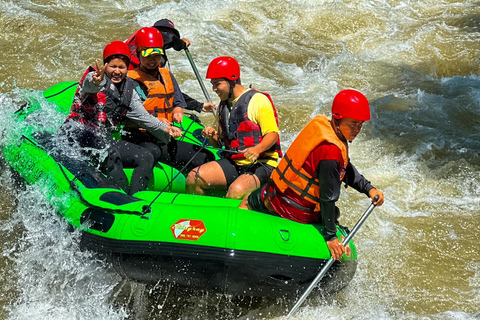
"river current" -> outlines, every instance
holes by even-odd
[[[192,42],[190,50],[202,77],[211,59],[221,55],[234,56],[241,65],[243,83],[270,93],[278,109],[282,143],[285,150],[304,125],[317,114],[328,114],[335,94],[346,87],[361,90],[371,102],[372,118],[351,146],[351,160],[363,175],[386,194],[386,204],[375,210],[355,238],[359,254],[358,270],[353,280],[341,293],[304,305],[292,319],[442,319],[469,320],[480,319],[480,115],[480,6],[477,0],[342,0],[180,0],[176,1],[90,0],[0,0],[1,52],[0,69],[0,146],[4,145],[6,135],[16,134],[12,114],[22,103],[34,101],[48,107],[41,91],[60,81],[78,80],[88,66],[101,57],[104,45],[113,40],[124,40],[137,29],[163,18],[172,20],[182,35]],[[12,174],[4,160],[0,160],[0,319],[20,320],[29,319],[279,319],[292,305],[292,301],[278,300],[272,301],[201,294],[166,286],[146,286],[122,280],[107,263],[90,252],[79,250],[79,233],[71,232],[49,204],[40,185],[23,186]],[[183,91],[203,102],[204,98],[185,53],[168,51],[171,68]],[[370,203],[367,199],[350,188],[343,191],[338,205],[342,211],[341,223],[352,227]],[[46,109],[34,120],[49,128],[57,128],[63,120],[62,116]],[[200,117],[207,124],[213,120],[203,113]]]

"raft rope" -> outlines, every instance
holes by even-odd
[[[212,146],[209,146],[209,150],[214,151],[221,152],[225,152],[235,154],[242,154],[244,153],[234,150],[224,149],[216,148]],[[188,131],[190,127],[193,123],[192,123],[186,128],[188,129],[183,129],[183,128],[180,123],[180,129],[184,132],[188,132]],[[258,163],[260,164],[267,169],[269,168],[263,163],[257,160],[251,163]],[[184,135],[181,139],[182,141],[185,137],[193,142],[195,142],[197,141]],[[205,139],[204,141],[201,147],[205,147]],[[207,139],[209,138],[204,138]]]
[[[183,167],[179,171],[148,205],[143,206],[142,210],[144,214],[141,218],[149,219],[151,215],[151,207],[158,199],[165,190],[170,187],[175,180],[187,167],[200,152],[205,149],[206,143],[208,141],[208,137],[205,137],[199,149]],[[235,150],[221,149],[212,147],[213,150],[227,152],[237,154],[241,154],[243,153]],[[185,130],[180,122],[179,126],[183,133],[188,131],[193,123],[192,121],[187,128]],[[258,163],[267,169],[270,169],[263,163],[256,160],[251,164]],[[180,141],[183,141],[185,134]],[[188,138],[189,139],[193,141],[194,139]],[[150,214],[148,217],[145,215]],[[173,173],[173,167],[172,170]],[[198,170],[197,173],[198,175]]]
[[[18,110],[13,113],[16,114],[24,110],[29,108],[30,106],[29,107],[28,103],[24,103],[24,104],[20,106]]]
[[[201,151],[205,149],[206,142],[208,138],[204,138],[203,142],[200,149],[194,154],[191,158],[179,171],[169,182],[159,193],[151,202],[149,205],[147,205],[143,206],[142,210],[144,214],[145,215],[141,217],[148,220],[150,217],[145,217],[146,214],[150,213],[151,215],[151,207],[166,189],[170,187],[171,185],[179,175],[183,173],[183,172],[193,160]]]
[[[194,123],[192,120],[191,122],[187,128],[185,130],[184,128],[182,124],[183,123],[179,123],[178,125],[182,132],[188,132],[188,131],[193,124]],[[183,141],[186,137],[187,138],[186,135],[182,135],[182,136],[179,140],[179,141]],[[188,139],[189,139],[193,141],[194,141],[193,139],[189,138]]]
[[[58,95],[59,95],[73,87],[78,85],[78,82],[76,82],[72,84],[59,91],[48,96],[44,96],[44,98],[48,100],[49,99]],[[30,107],[29,103],[24,103],[26,104],[21,105],[18,110],[13,113],[16,114],[17,114],[29,108],[31,108]]]
[[[58,95],[68,90],[73,87],[78,85],[79,83],[77,82],[75,82],[73,83],[62,90],[53,94],[49,95],[50,96],[45,96],[45,99],[48,99]]]

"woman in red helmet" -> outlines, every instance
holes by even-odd
[[[238,62],[232,57],[223,56],[213,60],[208,67],[206,78],[211,80],[214,92],[220,97],[221,102],[219,106],[219,131],[210,127],[204,128],[203,135],[211,138],[212,143],[225,148],[225,158],[217,161],[208,163],[192,170],[187,177],[187,192],[195,194],[204,194],[213,191],[226,192],[226,198],[241,199],[267,181],[281,155],[277,114],[275,108],[269,95],[254,89],[248,89],[242,86],[240,80],[240,68]]]
[[[144,105],[148,112],[161,119],[165,119],[171,122],[181,123],[183,119],[183,110],[186,104],[181,92],[175,79],[169,70],[165,68],[160,68],[160,64],[164,50],[164,45],[162,35],[156,28],[150,27],[145,27],[137,31],[135,41],[136,52],[139,59],[139,63],[138,67],[128,72],[128,76],[137,81],[145,92],[145,97]]]
[[[163,53],[163,40],[161,34],[156,28],[150,27],[140,28],[136,35],[135,42],[136,50],[140,63],[137,68],[128,71],[128,76],[138,83],[141,90],[140,95],[143,100],[145,109],[151,114],[169,125],[173,122],[181,123],[183,119],[183,110],[186,104],[181,91],[173,75],[168,69],[160,67],[161,58]],[[215,159],[213,154],[199,146],[186,142],[173,139],[166,141],[159,140],[138,126],[126,126],[124,139],[142,145],[149,143],[146,147],[153,154],[156,161],[161,161],[186,172],[202,164]]]
[[[161,19],[154,23],[153,27],[160,31],[163,39],[163,48],[164,52],[161,59],[160,67],[170,69],[170,64],[165,50],[172,48],[176,51],[180,51],[186,49],[190,46],[190,41],[186,38],[181,38],[180,33],[175,27],[174,23],[167,19]],[[198,112],[212,112],[217,108],[212,102],[200,102],[193,98],[182,92],[184,98],[186,103],[186,109]],[[131,54],[131,63],[129,69],[132,70],[139,66],[140,62],[136,52],[135,42],[138,31],[136,31],[124,42],[129,46]]]
[[[359,174],[349,159],[348,150],[348,142],[352,142],[360,132],[364,122],[370,120],[370,113],[368,101],[364,95],[357,90],[346,89],[337,94],[332,104],[332,120],[323,115],[319,115],[310,121],[293,142],[271,176],[269,183],[254,192],[241,203],[240,207],[272,214],[277,214],[284,218],[303,223],[311,223],[321,221],[324,226],[323,234],[333,258],[338,259],[345,253],[345,249],[336,235],[336,221],[339,215],[339,211],[335,204],[339,197],[342,182],[371,198],[376,206],[382,205],[384,201],[383,192],[374,188],[369,181]],[[373,200],[378,194],[379,200]]]
[[[81,79],[76,92],[70,114],[61,129],[62,133],[69,136],[70,140],[78,142],[81,148],[108,149],[108,155],[103,165],[105,172],[116,185],[126,190],[130,194],[146,189],[154,163],[153,155],[146,149],[138,145],[125,141],[111,139],[111,130],[115,125],[128,119],[147,129],[152,135],[161,140],[168,141],[170,135],[180,136],[182,132],[177,128],[169,126],[149,114],[143,106],[143,102],[137,93],[138,83],[126,77],[130,60],[129,47],[121,41],[113,41],[105,47],[103,55],[103,68],[98,67],[98,61],[96,68],[90,67]],[[127,190],[126,177],[122,167],[134,168],[130,185]]]

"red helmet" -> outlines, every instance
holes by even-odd
[[[128,46],[124,42],[120,41],[113,41],[105,46],[103,53],[103,62],[105,63],[108,57],[114,55],[122,55],[127,57],[129,62],[130,62],[130,50]]]
[[[155,28],[151,27],[144,27],[137,31],[135,41],[135,45],[138,49],[138,47],[157,48],[163,48],[163,39],[161,34],[160,31]]]
[[[238,62],[234,58],[226,56],[222,56],[214,59],[209,65],[207,70],[206,79],[223,78],[234,81],[240,79],[240,68]]]
[[[333,101],[332,108],[332,114],[334,118],[339,119],[345,118],[349,118],[360,121],[366,121],[370,120],[370,110],[368,101],[366,97],[359,91],[350,89],[346,89],[339,92],[335,97]]]

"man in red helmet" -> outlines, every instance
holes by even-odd
[[[332,120],[323,115],[319,115],[310,121],[293,142],[272,174],[268,183],[244,199],[240,207],[270,214],[277,214],[284,218],[303,223],[312,223],[321,221],[324,227],[323,234],[333,258],[338,259],[345,253],[345,249],[336,234],[336,221],[339,216],[339,211],[335,204],[339,197],[342,182],[371,198],[376,206],[382,205],[384,201],[383,192],[374,188],[356,169],[350,161],[348,153],[348,142],[352,142],[359,133],[364,122],[370,120],[370,111],[368,102],[365,96],[357,90],[346,89],[337,94],[332,104]],[[373,200],[375,196],[379,196],[379,200]]]
[[[281,155],[277,114],[274,106],[269,95],[265,93],[243,87],[240,81],[240,68],[238,62],[233,58],[225,56],[213,59],[208,68],[206,78],[211,80],[214,92],[220,97],[221,102],[219,106],[219,130],[207,126],[203,131],[203,135],[209,137],[213,145],[225,147],[226,155],[224,159],[208,163],[192,170],[187,177],[187,192],[195,194],[205,194],[213,191],[226,192],[226,198],[241,199],[267,181]]]

